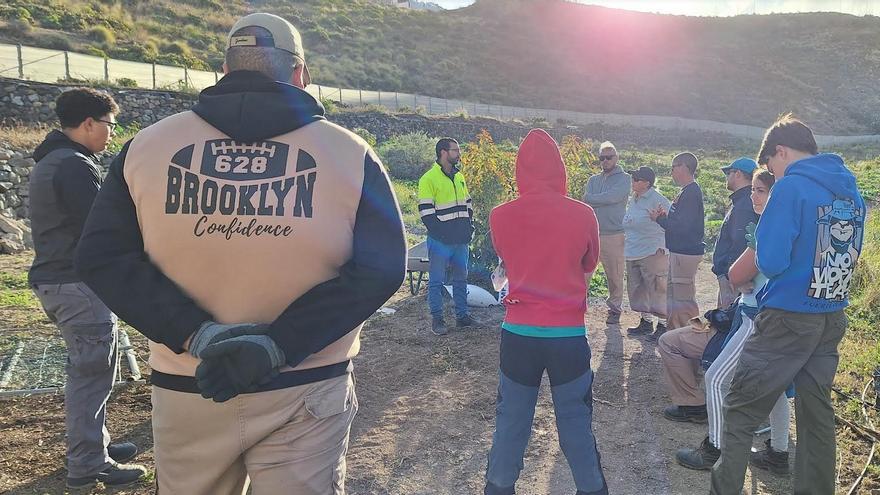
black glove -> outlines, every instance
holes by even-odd
[[[242,335],[250,334],[257,335],[267,334],[269,330],[269,325],[265,324],[246,323],[228,324],[222,324],[212,321],[205,321],[191,337],[189,345],[188,352],[195,357],[200,358],[203,351],[210,345],[224,340]]]
[[[286,358],[284,353],[268,335],[242,335],[217,342],[201,352],[202,361],[196,371],[197,383],[203,397],[212,399],[216,402],[225,402],[241,393],[255,390],[259,384],[268,382],[278,374],[278,368],[285,364]]]

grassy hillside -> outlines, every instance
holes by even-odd
[[[225,32],[239,15],[260,9],[286,16],[302,30],[314,79],[323,84],[409,92],[514,105],[601,112],[672,115],[765,126],[783,111],[794,110],[822,133],[880,133],[880,95],[871,88],[880,68],[880,18],[833,14],[810,14],[700,18],[633,13],[552,0],[480,0],[470,8],[441,12],[413,11],[351,0],[7,0],[0,8],[0,40],[84,51],[119,58],[189,65],[198,68],[219,68]]]

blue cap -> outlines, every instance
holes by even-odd
[[[729,165],[721,168],[723,173],[728,174],[732,170],[740,170],[746,173],[751,174],[758,168],[757,162],[753,159],[745,157],[740,157],[734,161]]]
[[[832,219],[836,219],[844,221],[853,221],[856,223],[861,224],[861,217],[853,201],[847,198],[848,199],[836,199],[833,201],[831,209],[822,217],[818,221],[819,224],[830,224]]]

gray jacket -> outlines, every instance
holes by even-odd
[[[593,207],[599,223],[600,235],[624,233],[623,220],[626,210],[627,202],[631,188],[631,176],[624,172],[619,165],[608,174],[600,173],[590,177],[585,190],[583,201]]]

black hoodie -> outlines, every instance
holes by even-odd
[[[37,163],[29,178],[29,205],[35,257],[29,273],[30,284],[51,283],[72,283],[80,280],[74,269],[74,253],[93,202],[100,188],[102,180],[95,156],[84,146],[73,141],[60,131],[52,130],[35,150],[33,156]]]
[[[339,269],[339,276],[316,285],[295,300],[271,324],[270,336],[285,352],[289,365],[295,367],[310,355],[318,352],[350,332],[370,316],[399,288],[404,276],[406,247],[400,214],[387,175],[370,150],[363,157],[364,178],[353,229],[352,258]],[[127,143],[112,165],[86,225],[77,255],[77,268],[83,279],[114,312],[150,339],[180,353],[185,342],[202,322],[214,318],[162,272],[144,252],[144,238],[138,222],[138,213],[124,174],[126,158],[132,143]],[[258,73],[240,71],[227,74],[217,85],[202,92],[192,111],[210,125],[238,142],[247,143],[279,136],[324,119],[322,106],[309,94],[291,85],[273,81]],[[193,392],[193,382],[178,388]],[[235,280],[230,280],[228,290],[235,290]],[[164,191],[155,191],[164,198]]]

